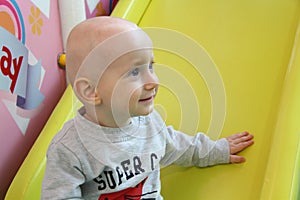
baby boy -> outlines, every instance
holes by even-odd
[[[211,141],[204,133],[198,133],[194,136],[189,136],[166,125],[154,108],[154,100],[158,90],[159,82],[153,67],[153,54],[151,38],[136,25],[123,19],[112,17],[96,17],[85,21],[76,26],[71,32],[67,41],[66,58],[66,67],[68,79],[71,84],[76,95],[83,105],[78,111],[77,116],[67,122],[50,144],[47,154],[47,162],[42,191],[42,199],[88,199],[111,200],[140,199],[151,199],[161,200],[160,166],[167,166],[173,164],[184,166],[192,166],[203,167],[226,163],[239,163],[244,162],[245,158],[235,154],[253,144],[253,136],[246,132],[238,133],[216,141]]]

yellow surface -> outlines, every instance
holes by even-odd
[[[207,132],[211,137],[225,137],[235,132],[247,130],[255,135],[255,145],[242,153],[247,159],[247,163],[236,165],[225,165],[206,168],[183,168],[175,166],[162,169],[162,192],[166,200],[221,200],[238,200],[242,199],[257,200],[293,200],[298,198],[300,159],[300,122],[300,47],[299,23],[300,15],[300,4],[299,0],[247,1],[228,0],[223,2],[198,0],[183,1],[174,0],[121,0],[112,15],[123,17],[135,22],[146,29],[154,39],[156,70],[162,84],[156,101],[158,109],[164,117],[167,123],[192,135],[197,131]],[[6,199],[24,199],[33,200],[39,197],[45,161],[45,153],[50,140],[64,122],[72,116],[77,103],[72,101],[72,91],[68,88],[43,131],[17,174],[7,194]],[[163,41],[158,38],[165,33]],[[159,32],[157,28],[164,28]],[[200,61],[195,60],[198,56]]]
[[[76,108],[79,108],[81,104],[76,99],[73,95],[70,85],[66,90],[63,96],[56,107],[53,112],[41,133],[23,163],[13,181],[8,191],[5,200],[19,200],[23,199],[26,200],[36,200],[40,199],[41,186],[45,168],[46,160],[46,152],[49,145],[53,137],[62,127],[64,123],[67,120],[73,117],[75,112]]]

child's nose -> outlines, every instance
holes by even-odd
[[[159,85],[159,81],[158,78],[154,72],[148,72],[146,76],[144,84],[144,88],[147,90],[151,90],[155,88]]]

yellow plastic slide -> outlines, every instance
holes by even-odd
[[[206,168],[185,168],[173,166],[162,169],[162,192],[165,200],[299,200],[300,139],[300,0],[272,0],[246,1],[232,0],[222,1],[188,0],[121,0],[112,14],[135,22],[146,30],[153,39],[155,59],[155,69],[161,81],[161,85],[156,102],[156,107],[168,123],[192,135],[197,131],[205,132],[213,138],[225,137],[233,133],[246,130],[255,135],[255,145],[240,154],[248,159],[244,164],[223,165]],[[80,103],[74,99],[69,86],[20,169],[9,189],[5,199],[10,200],[20,199],[31,200],[39,199],[42,179],[46,160],[45,154],[50,140],[66,121],[73,116]]]

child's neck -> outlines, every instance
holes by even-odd
[[[131,118],[127,118],[120,120],[120,118],[117,122],[113,117],[108,117],[107,115],[104,117],[92,115],[87,112],[84,115],[84,117],[88,120],[100,125],[104,127],[117,128],[123,127],[129,125],[131,122]]]

